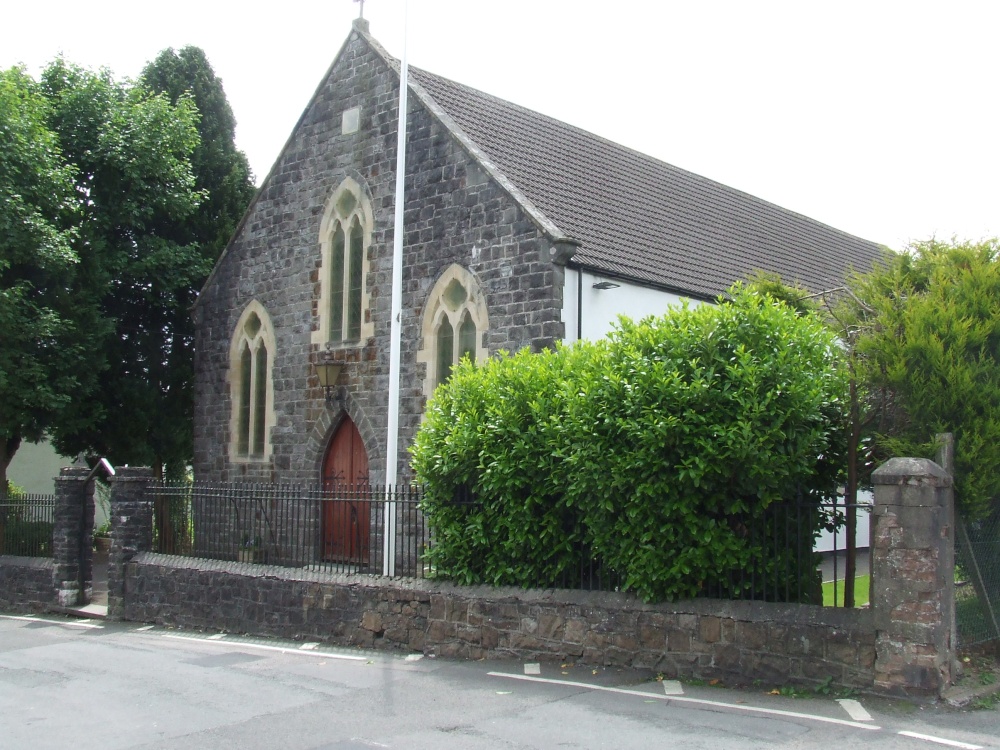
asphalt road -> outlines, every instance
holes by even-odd
[[[27,618],[0,615],[0,748],[7,750],[59,748],[114,750],[121,748],[283,748],[308,750],[582,748],[830,748],[1000,748],[1000,711],[961,711],[862,697],[841,702],[834,696],[794,697],[768,694],[769,685],[740,690],[656,681],[649,673],[571,665],[504,662],[456,662],[227,635],[47,617]]]

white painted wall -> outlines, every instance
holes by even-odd
[[[633,319],[639,319],[651,315],[662,315],[668,307],[681,305],[684,298],[678,295],[601,276],[590,272],[567,268],[562,316],[566,332],[565,342],[602,339],[612,330],[619,315],[625,315]],[[823,532],[816,542],[815,550],[821,552],[832,551],[836,541],[836,550],[843,550],[846,546],[845,532],[842,528],[837,534]],[[870,513],[858,512],[857,548],[868,548],[870,543]],[[595,283],[610,281],[620,286],[604,290],[594,288]],[[578,318],[578,302],[581,272],[582,276],[582,315]],[[870,503],[872,499],[870,493],[860,492],[858,502]],[[701,301],[688,299],[690,305],[702,304]]]
[[[842,528],[837,531],[836,535],[830,532],[824,531],[815,542],[814,550],[818,552],[832,552],[834,548],[834,541],[836,541],[836,548],[838,552],[846,549],[847,540],[845,530]],[[871,540],[870,524],[871,514],[859,508],[857,515],[857,522],[856,545],[858,549],[869,549]],[[866,504],[870,505],[874,502],[871,491],[859,491],[857,500],[859,504]]]
[[[680,306],[683,298],[678,295],[575,269],[567,268],[566,273],[562,319],[565,324],[566,336],[565,341],[592,340],[603,338],[611,331],[620,314],[634,319],[639,319],[652,315],[662,315],[669,306]],[[620,285],[616,288],[603,290],[594,288],[595,283],[609,281]],[[578,305],[579,279],[582,272],[582,310]],[[700,304],[696,300],[690,304]],[[582,315],[578,318],[578,309]],[[582,316],[582,325],[578,323]]]
[[[75,465],[74,459],[59,455],[49,441],[37,443],[23,442],[8,467],[8,480],[29,494],[52,495],[55,491],[55,479],[59,474],[61,468]],[[107,522],[109,509],[106,500],[102,501],[101,492],[95,496],[95,528]]]
[[[59,455],[49,442],[31,443],[24,441],[20,446],[8,467],[7,474],[9,481],[30,494],[43,494],[50,495],[54,493],[54,480],[63,466],[72,466],[74,459]]]

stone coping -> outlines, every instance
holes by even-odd
[[[130,562],[134,564],[209,572],[221,572],[247,577],[355,587],[389,589],[410,593],[417,598],[444,595],[493,601],[517,601],[522,603],[561,604],[666,614],[685,614],[708,615],[742,621],[762,621],[786,624],[813,625],[867,632],[873,632],[872,612],[868,609],[848,609],[810,605],[711,599],[696,599],[659,603],[646,603],[629,593],[551,589],[523,589],[516,587],[465,586],[430,579],[392,578],[369,574],[347,574],[263,564],[215,560],[147,552],[136,555]]]
[[[9,555],[0,555],[0,566],[43,569],[53,570],[55,564],[52,558],[19,556]]]

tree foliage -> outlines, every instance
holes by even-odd
[[[842,522],[846,538],[845,553],[844,606],[853,608],[857,557],[858,492],[862,484],[866,484],[875,465],[872,454],[871,427],[881,412],[882,392],[876,389],[868,389],[864,383],[859,382],[857,371],[857,328],[853,300],[843,287],[814,294],[801,287],[786,285],[777,274],[760,273],[750,278],[750,286],[758,292],[767,294],[787,305],[801,315],[817,316],[826,323],[837,338],[842,348],[841,356],[848,382],[846,417],[844,425],[846,469],[844,479],[844,493],[845,508]],[[837,301],[845,299],[852,304],[846,305]]]
[[[188,47],[178,53],[166,49],[146,68],[138,85],[116,83],[104,72],[96,75],[59,61],[44,72],[43,81],[54,109],[54,127],[59,134],[67,157],[80,167],[79,191],[88,197],[82,235],[99,260],[94,287],[103,285],[102,312],[116,327],[104,343],[106,368],[96,389],[77,409],[97,416],[80,428],[56,431],[61,450],[106,455],[119,462],[150,464],[176,474],[182,472],[192,457],[194,327],[189,312],[198,292],[255,191],[245,156],[235,148],[235,121],[221,85],[200,48]]]
[[[173,222],[162,230],[166,233],[172,231],[174,241],[182,245],[195,243],[200,247],[202,256],[212,265],[224,249],[255,193],[253,178],[246,155],[235,146],[236,121],[220,80],[215,74],[203,50],[197,47],[187,46],[178,51],[165,49],[143,71],[141,80],[152,92],[165,94],[174,105],[188,96],[192,100],[199,114],[197,126],[200,138],[191,158],[197,188],[205,193],[200,205],[185,221]]]
[[[169,432],[173,423],[165,418],[161,401],[171,401],[168,376],[175,337],[171,322],[173,309],[184,301],[182,295],[201,279],[198,247],[177,242],[161,230],[166,223],[183,220],[195,210],[202,196],[196,189],[189,158],[198,141],[196,108],[188,98],[173,105],[167,97],[153,94],[143,86],[115,80],[109,71],[92,72],[58,58],[42,72],[40,87],[49,103],[49,127],[57,135],[64,158],[75,168],[75,189],[80,215],[77,246],[85,276],[79,280],[99,301],[101,313],[113,328],[101,341],[102,373],[96,389],[75,399],[51,429],[57,446],[66,455],[84,451],[106,455],[119,462],[148,462],[152,457],[149,447],[161,432]]]
[[[0,314],[3,342],[0,352],[0,429],[4,438],[0,468],[4,468],[20,441],[50,435],[62,453],[85,451],[104,454],[116,461],[188,460],[190,437],[177,441],[172,432],[189,434],[190,392],[171,372],[190,370],[190,325],[186,311],[211,264],[198,242],[179,234],[176,226],[194,214],[204,196],[192,171],[191,157],[199,142],[198,113],[192,98],[158,95],[145,86],[115,79],[108,70],[90,71],[59,58],[46,67],[37,83],[18,68],[3,73],[0,94],[0,197],[1,201]],[[169,436],[165,445],[156,444],[161,435]]]
[[[106,327],[102,326],[94,297],[81,290],[79,282],[85,275],[77,249],[80,209],[74,186],[75,169],[64,160],[57,135],[49,128],[50,104],[38,84],[19,67],[0,72],[0,496],[7,494],[6,468],[22,440],[37,440],[73,399],[93,386],[98,362],[93,351]]]
[[[879,443],[885,454],[934,456],[934,434],[951,431],[955,436],[955,481],[957,505],[973,518],[986,514],[1000,495],[1000,244],[996,239],[976,243],[929,241],[916,244],[869,274],[855,277],[850,284],[852,295],[845,305],[856,329],[859,376],[871,393],[880,393]]]
[[[766,559],[746,535],[747,524],[759,522],[774,532],[783,521],[773,508],[798,496],[828,496],[835,491],[842,465],[844,382],[833,337],[815,316],[801,316],[767,296],[737,287],[727,303],[675,310],[660,318],[633,322],[623,319],[608,341],[561,348],[552,353],[507,355],[478,368],[464,362],[435,394],[413,448],[413,468],[427,486],[426,509],[436,537],[430,555],[439,573],[466,582],[553,586],[573,574],[584,555],[593,555],[629,589],[648,600],[672,599],[710,590],[739,596],[745,585],[736,570],[774,574],[782,555]],[[788,553],[810,552],[817,526],[790,540]],[[477,502],[455,502],[467,490]]]

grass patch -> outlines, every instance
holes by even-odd
[[[836,587],[837,602],[834,602],[834,582],[826,582],[822,584],[824,606],[843,606],[844,590],[844,581],[838,581]],[[858,607],[868,604],[870,595],[870,576],[867,575],[863,576],[859,576],[855,578],[855,606]]]

